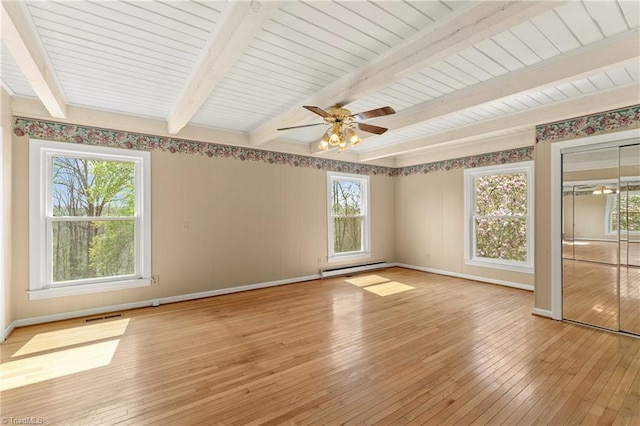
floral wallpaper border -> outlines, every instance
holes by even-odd
[[[362,164],[322,158],[210,143],[99,128],[19,117],[14,118],[14,133],[18,136],[28,136],[32,138],[119,148],[149,151],[156,150],[167,152],[188,154],[219,158],[230,158],[243,161],[254,161],[331,171],[370,175],[405,176],[462,168],[469,168],[525,161],[533,159],[533,146],[442,161],[399,168]]]
[[[553,142],[595,135],[636,128],[640,128],[640,104],[618,109],[581,117],[536,126],[536,143],[541,142]]]
[[[415,174],[423,174],[440,171],[446,171],[461,168],[471,168],[496,165],[533,160],[534,156],[534,146],[520,148],[466,157],[404,167],[396,169],[398,175],[403,176],[407,176]]]

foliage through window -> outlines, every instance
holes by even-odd
[[[130,162],[120,162],[96,160],[61,156],[52,158],[53,164],[53,206],[52,228],[53,282],[69,281],[101,277],[135,275],[135,234],[134,212],[135,208],[134,179],[134,164]]]
[[[114,283],[133,287],[148,284],[150,272],[149,169],[149,153],[39,141],[31,141],[31,192],[33,208],[41,214],[32,216],[30,248],[32,256],[32,277],[30,286],[32,294],[46,294],[42,290],[60,289],[64,287],[77,289],[84,284],[99,292]],[[49,291],[50,295],[41,297],[53,297],[57,293]]]
[[[329,240],[330,250],[329,257],[354,254],[360,254],[368,252],[368,185],[369,181],[367,176],[352,175],[333,173],[328,173],[329,189]]]
[[[608,195],[609,199],[608,208],[609,226],[608,233],[616,233],[620,224],[620,231],[625,232],[640,233],[640,193],[636,192],[629,192],[623,191],[619,195],[612,194]],[[620,221],[618,221],[618,202],[620,202]]]
[[[485,266],[523,267],[528,269],[531,264],[531,207],[529,182],[530,182],[530,166],[514,165],[516,166],[498,166],[487,168],[472,169],[465,171],[467,196],[467,243],[468,248],[467,259],[472,262],[488,262]]]

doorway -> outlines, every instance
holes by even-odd
[[[609,330],[640,335],[640,144],[637,140],[618,142],[604,146],[579,147],[562,152],[562,318],[568,320]]]

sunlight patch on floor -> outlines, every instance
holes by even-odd
[[[66,329],[38,334],[33,337],[12,356],[16,357],[62,348],[120,336],[124,334],[130,319],[121,319]]]
[[[0,392],[61,377],[109,365],[121,339],[115,339],[107,341],[35,356],[8,362],[0,365]]]
[[[366,290],[380,296],[386,296],[399,293],[410,290],[416,288],[411,286],[393,281],[392,281],[381,284],[364,287],[364,290]]]
[[[377,284],[389,281],[388,279],[377,275],[367,275],[349,279],[345,280],[348,283],[361,287]]]
[[[373,274],[367,274],[355,278],[345,279],[345,282],[359,287],[372,293],[382,297],[403,292],[414,289],[416,288],[396,281],[391,281],[387,278]]]

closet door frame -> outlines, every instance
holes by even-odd
[[[551,252],[551,318],[561,321],[563,317],[562,308],[562,190],[562,154],[594,149],[598,144],[604,148],[628,145],[635,143],[640,139],[640,129],[622,131],[589,137],[573,139],[569,141],[552,143],[550,147],[551,151],[550,165],[551,169],[551,231],[552,235]]]

